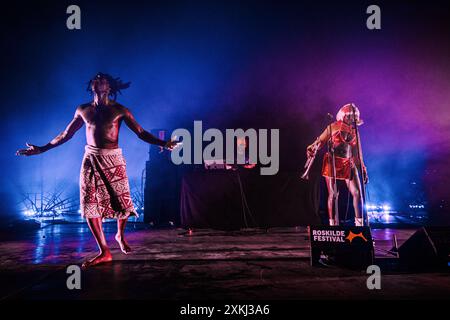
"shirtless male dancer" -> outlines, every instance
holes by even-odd
[[[131,199],[128,179],[126,171],[126,163],[118,144],[119,131],[122,121],[143,141],[171,150],[178,144],[173,141],[162,141],[145,130],[137,123],[130,110],[115,101],[117,94],[122,89],[129,88],[129,83],[124,83],[118,78],[114,78],[107,74],[99,73],[89,81],[88,90],[93,96],[93,101],[79,106],[76,110],[74,117],[64,131],[43,147],[27,143],[27,148],[18,150],[15,154],[27,156],[40,154],[58,146],[70,140],[81,127],[86,123],[86,137],[87,143],[80,173],[80,204],[82,215],[86,220],[99,248],[99,254],[83,263],[84,268],[101,263],[112,261],[112,256],[106,241],[102,226],[102,219],[107,218],[117,219],[117,233],[115,237],[123,253],[128,254],[131,250],[124,236],[125,225],[129,216],[137,216]]]

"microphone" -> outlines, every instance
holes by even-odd
[[[327,113],[327,117],[331,119],[334,119],[334,117],[331,113]]]

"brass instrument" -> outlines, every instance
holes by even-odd
[[[308,158],[306,162],[304,167],[305,169],[305,171],[301,177],[303,179],[308,180],[309,178],[309,172],[311,168],[316,156],[320,146],[320,142],[318,137],[314,143],[313,153],[312,156],[308,156]]]

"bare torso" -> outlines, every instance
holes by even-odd
[[[86,126],[86,136],[87,144],[93,146],[100,148],[111,149],[118,148],[118,144],[119,132],[122,120],[123,120],[126,113],[126,108],[115,102],[111,101],[108,106],[100,105],[95,105],[92,103],[85,104],[80,106],[77,111],[79,115],[83,120]]]
[[[142,128],[128,109],[117,102],[109,100],[104,104],[97,104],[94,102],[83,104],[78,107],[73,118],[64,131],[44,146],[39,146],[27,144],[28,149],[19,149],[15,154],[28,156],[45,152],[70,140],[75,133],[86,123],[86,136],[87,144],[98,148],[107,149],[113,149],[118,148],[118,142],[119,132],[122,121],[142,140],[148,143],[157,145],[171,150],[177,145],[177,141],[163,141]]]

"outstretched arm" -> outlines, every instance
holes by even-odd
[[[320,149],[326,144],[330,137],[330,128],[328,125],[321,134],[316,140],[316,141],[311,144],[307,147],[307,155],[309,156],[313,156],[314,152],[314,148],[317,142],[319,145],[318,151]],[[334,129],[332,124],[332,130]]]
[[[28,149],[19,149],[16,153],[16,155],[23,155],[27,156],[39,154],[45,152],[62,144],[66,142],[71,139],[76,132],[81,128],[83,124],[83,120],[77,110],[72,121],[68,125],[65,130],[47,144],[43,146],[37,146],[32,144],[26,143]]]
[[[143,129],[139,123],[136,120],[132,114],[129,109],[125,109],[124,121],[129,128],[142,140],[148,143],[161,146],[171,150],[178,144],[175,142],[170,140],[166,142],[156,137],[149,132]]]
[[[330,130],[330,126],[327,126],[318,138],[320,145],[319,149],[323,147],[327,142],[330,138],[331,134]],[[333,131],[334,127],[335,126],[331,125],[331,131]]]

